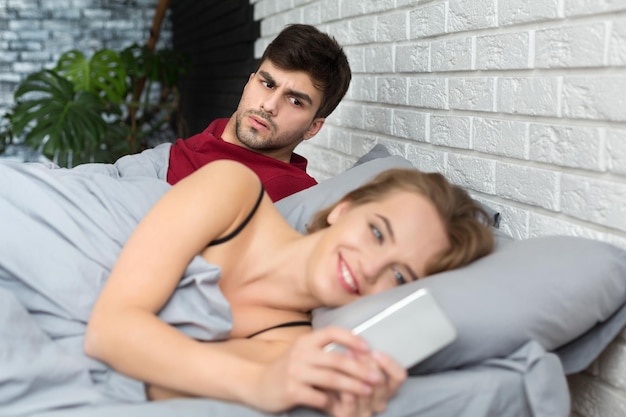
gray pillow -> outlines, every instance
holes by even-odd
[[[391,154],[385,146],[381,144],[377,144],[372,148],[368,152],[357,159],[353,166],[357,166],[375,159],[378,159],[387,157],[392,156]]]
[[[304,233],[308,222],[317,211],[333,204],[343,197],[346,193],[356,188],[365,182],[371,179],[379,173],[392,168],[413,168],[412,164],[405,158],[398,156],[390,156],[387,152],[385,156],[368,159],[372,153],[379,155],[385,155],[386,150],[382,151],[380,147],[376,147],[365,156],[366,159],[358,160],[353,167],[312,187],[306,189],[282,199],[274,204],[291,225],[299,231]]]
[[[411,162],[400,156],[390,154],[384,145],[378,144],[358,159],[351,168],[312,187],[306,189],[277,201],[275,205],[290,224],[300,232],[305,233],[307,223],[317,211],[333,204],[343,197],[346,193],[356,188],[374,177],[381,172],[393,168],[415,168]],[[494,227],[498,226],[500,219],[500,213],[484,204],[479,203],[493,220]]]

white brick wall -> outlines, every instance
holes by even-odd
[[[469,189],[476,198],[502,212],[502,229],[517,238],[556,234],[583,236],[609,242],[626,249],[626,0],[251,0],[255,5],[255,19],[260,20],[262,37],[256,44],[257,57],[280,29],[287,23],[310,23],[335,36],[344,46],[354,72],[350,92],[317,137],[297,149],[309,158],[312,172],[320,181],[345,169],[375,143],[384,143],[393,153],[405,156],[422,170],[443,172],[453,181]],[[626,415],[626,332],[617,339],[588,371],[570,377],[574,417],[619,417]]]

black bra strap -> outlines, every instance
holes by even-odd
[[[261,188],[260,193],[255,205],[251,211],[241,224],[233,231],[227,235],[221,238],[214,240],[207,245],[209,246],[214,246],[226,242],[234,237],[244,228],[254,215],[260,204],[264,195],[264,187],[261,183]]]
[[[313,324],[309,321],[291,321],[293,322],[288,322],[284,323],[274,326],[268,328],[254,333],[251,335],[247,336],[247,338],[251,338],[255,336],[264,332],[278,328],[290,327],[303,326],[310,326]]]

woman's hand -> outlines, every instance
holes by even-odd
[[[407,379],[407,374],[406,370],[396,363],[389,357],[379,352],[373,352],[370,354],[360,355],[358,360],[366,362],[376,372],[380,372],[379,382],[373,386],[373,391],[371,395],[356,395],[345,392],[336,393],[330,406],[325,411],[335,417],[369,417],[375,414],[385,411],[388,401],[395,395],[402,384]]]
[[[369,352],[365,342],[347,330],[335,327],[319,329],[299,337],[288,350],[262,372],[255,398],[251,400],[258,407],[271,412],[277,412],[301,405],[317,408],[337,417],[353,417],[369,416],[385,409],[387,401],[393,396],[406,377],[406,371],[385,355]],[[323,348],[332,341],[348,348],[349,352],[327,352]]]

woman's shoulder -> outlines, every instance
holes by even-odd
[[[258,189],[261,180],[255,172],[244,164],[240,162],[232,160],[217,160],[207,164],[200,168],[191,175],[201,182],[217,182],[229,187],[245,188],[250,187]]]
[[[253,209],[257,205],[262,201],[265,194],[260,180],[252,170],[239,162],[227,160],[218,160],[205,165],[175,184],[172,188],[167,201],[174,210],[187,213],[183,216],[194,220],[194,231],[205,244],[227,235],[238,227]],[[210,221],[207,221],[207,213],[210,213]]]
[[[237,175],[252,175],[256,177],[256,175],[253,170],[244,164],[236,160],[220,159],[211,162],[203,166],[196,171],[200,173],[207,172],[214,172],[218,171],[222,173],[231,173]]]

